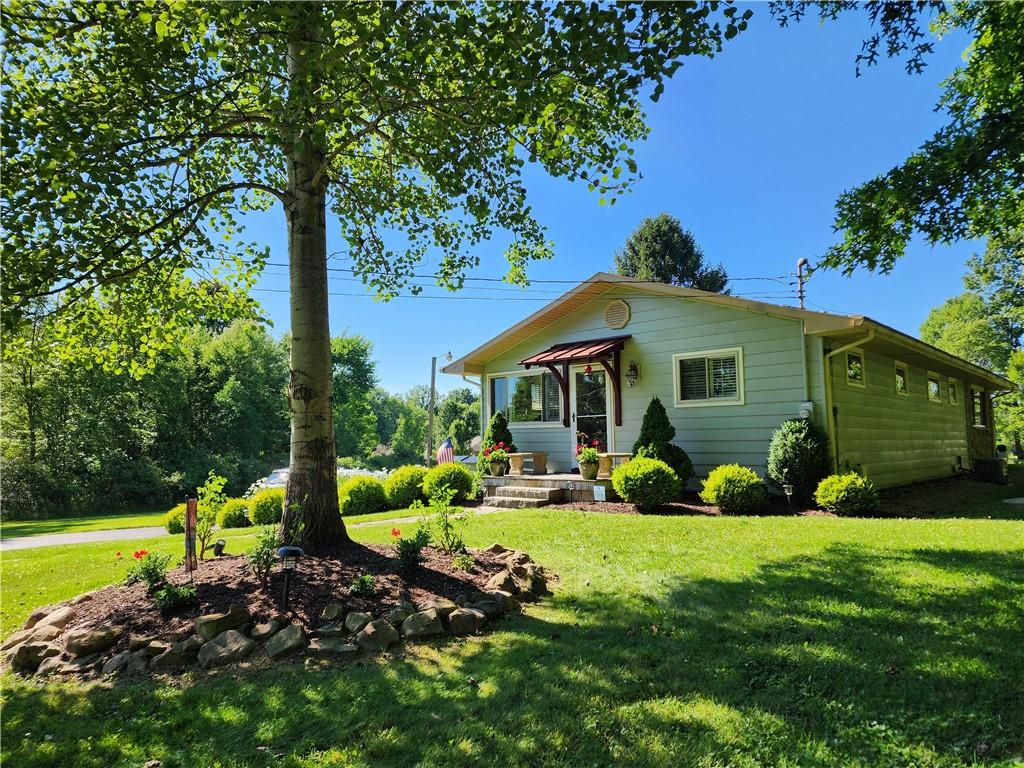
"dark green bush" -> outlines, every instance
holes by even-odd
[[[801,502],[810,501],[818,484],[829,472],[830,460],[827,439],[823,432],[807,419],[795,419],[783,422],[774,432],[769,446],[766,473],[769,479],[780,489],[787,483],[793,485],[793,498]]]
[[[389,475],[384,484],[388,505],[392,509],[405,509],[411,506],[416,501],[425,502],[426,498],[423,489],[423,483],[428,471],[425,467],[416,465],[407,465],[397,469]]]
[[[370,514],[387,510],[387,498],[383,484],[375,478],[368,476],[355,476],[347,479],[338,485],[339,507],[342,516]]]
[[[163,524],[169,534],[180,534],[184,532],[184,519],[186,511],[186,504],[182,503],[174,507],[166,513],[163,518]]]
[[[221,507],[216,517],[217,525],[222,529],[248,527],[251,523],[249,516],[249,500],[236,498],[234,499],[228,499]]]
[[[191,585],[174,585],[168,584],[156,590],[153,594],[153,598],[156,605],[161,611],[170,611],[178,607],[194,602],[197,592],[196,587]]]
[[[249,501],[251,520],[254,525],[274,525],[280,523],[282,516],[285,493],[282,488],[266,488],[254,494]]]
[[[449,463],[436,466],[428,471],[423,482],[423,490],[426,497],[431,500],[445,486],[451,489],[455,494],[451,501],[457,503],[465,501],[475,496],[476,486],[475,476],[471,470],[461,464],[455,463]]]
[[[815,500],[820,508],[841,516],[876,513],[881,506],[877,490],[872,482],[858,474],[851,472],[844,474],[833,474],[823,479],[819,484],[815,493]]]
[[[378,590],[375,577],[370,574],[362,574],[353,581],[349,588],[350,594],[357,596],[373,596]]]
[[[502,448],[508,452],[516,452],[516,447],[513,440],[513,436],[509,428],[506,414],[500,410],[494,413],[485,431],[481,444],[481,453],[478,457],[477,464],[477,472],[486,473],[488,461],[483,454],[483,449],[496,447],[500,442],[504,444]]]
[[[677,475],[668,464],[660,460],[641,456],[615,468],[612,474],[612,485],[617,494],[627,502],[635,504],[642,509],[652,509],[677,498],[681,492],[681,483]]]
[[[676,434],[675,427],[671,424],[664,406],[656,395],[651,400],[645,412],[638,438],[631,449],[634,457],[657,459],[667,464],[673,470],[680,481],[682,489],[693,475],[693,467],[692,462],[685,450],[671,442]]]
[[[712,470],[703,482],[703,489],[700,493],[701,499],[710,504],[715,504],[723,514],[743,514],[756,511],[764,506],[767,500],[765,487],[762,481],[752,469],[735,464],[725,464]]]
[[[395,543],[395,552],[401,568],[405,570],[411,570],[420,564],[423,560],[422,549],[430,543],[430,535],[428,530],[421,528],[410,538],[398,538]]]

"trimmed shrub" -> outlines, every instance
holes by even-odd
[[[783,422],[774,432],[769,446],[766,473],[769,479],[780,489],[787,483],[793,485],[793,499],[803,502],[810,501],[819,482],[829,474],[830,459],[827,439],[823,432],[807,419],[795,419]]]
[[[823,479],[819,484],[815,493],[815,500],[819,507],[840,516],[850,516],[877,512],[881,506],[877,490],[871,481],[854,472],[844,474],[831,475]]]
[[[710,504],[715,504],[724,514],[742,514],[755,511],[763,507],[767,500],[765,487],[762,481],[752,469],[735,464],[726,464],[713,469],[703,483],[703,489],[700,493],[701,499]]]
[[[432,499],[445,486],[451,489],[455,494],[451,501],[457,503],[474,497],[476,486],[475,476],[471,470],[459,463],[448,463],[435,466],[427,472],[423,482],[423,492],[428,499]]]
[[[428,471],[425,467],[416,465],[407,465],[397,469],[385,480],[384,485],[389,509],[405,509],[411,506],[416,501],[425,502],[426,498],[423,491],[423,483]]]
[[[344,481],[338,486],[339,508],[342,516],[370,514],[387,510],[387,497],[384,486],[380,481],[375,478],[367,476],[355,476]]]
[[[617,494],[627,502],[635,504],[642,509],[652,509],[678,497],[681,492],[681,480],[667,463],[654,458],[638,457],[615,468],[612,474],[612,485]]]
[[[228,499],[222,506],[216,517],[218,527],[222,529],[248,527],[251,523],[248,514],[249,510],[247,500],[236,498],[234,499]]]
[[[504,411],[498,410],[493,415],[485,431],[480,447],[481,451],[477,460],[477,471],[483,474],[487,472],[488,459],[483,454],[484,448],[493,448],[500,443],[504,444],[502,448],[508,452],[517,452],[513,437],[508,425],[508,421]]]
[[[275,525],[281,522],[285,495],[284,489],[278,488],[266,488],[253,495],[249,501],[251,520],[254,525]]]
[[[163,518],[163,524],[169,534],[182,534],[184,531],[184,520],[186,509],[186,504],[182,503],[174,507],[166,513]]]
[[[638,439],[633,445],[632,452],[635,457],[656,459],[668,464],[680,480],[681,487],[685,487],[686,483],[693,475],[693,464],[685,450],[671,442],[676,434],[675,427],[671,424],[664,406],[656,395],[651,400],[644,414]]]

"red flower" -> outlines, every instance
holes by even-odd
[[[483,452],[484,456],[489,456],[491,452],[492,449],[488,447],[489,448],[485,448]]]
[[[506,446],[505,445],[503,441],[501,443],[500,441],[497,445],[498,448],[502,449]]]
[[[591,445],[593,447],[597,447],[600,445],[599,440],[596,439],[592,440]]]
[[[141,559],[148,554],[148,551],[143,549],[144,550],[139,550],[133,553],[133,557],[136,559]]]
[[[123,558],[122,557],[122,553],[119,551],[115,553],[115,557],[119,559]]]
[[[391,530],[391,536],[396,538],[400,536],[401,532],[399,528],[395,527],[394,526]]]

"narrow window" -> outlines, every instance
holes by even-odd
[[[928,371],[927,378],[927,387],[928,399],[933,402],[941,402],[941,381],[939,375]]]
[[[957,380],[950,378],[948,381],[948,400],[951,405],[957,404],[959,400],[958,389],[958,384]]]
[[[984,402],[984,395],[983,390],[973,387],[971,389],[971,402],[973,423],[975,427],[986,427],[986,422]]]
[[[675,366],[676,407],[706,404],[739,404],[743,402],[742,363],[742,350],[740,348],[674,355]]]
[[[865,387],[865,375],[864,356],[862,351],[847,351],[846,360],[846,369],[847,383],[852,386]]]
[[[908,367],[903,363],[897,361],[895,364],[895,390],[897,394],[906,396],[909,395],[909,388]]]

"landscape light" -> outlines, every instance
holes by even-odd
[[[288,605],[290,578],[292,572],[296,567],[299,560],[304,555],[304,551],[300,547],[292,546],[282,546],[276,551],[282,562],[282,566],[284,571],[284,606],[287,610]]]

